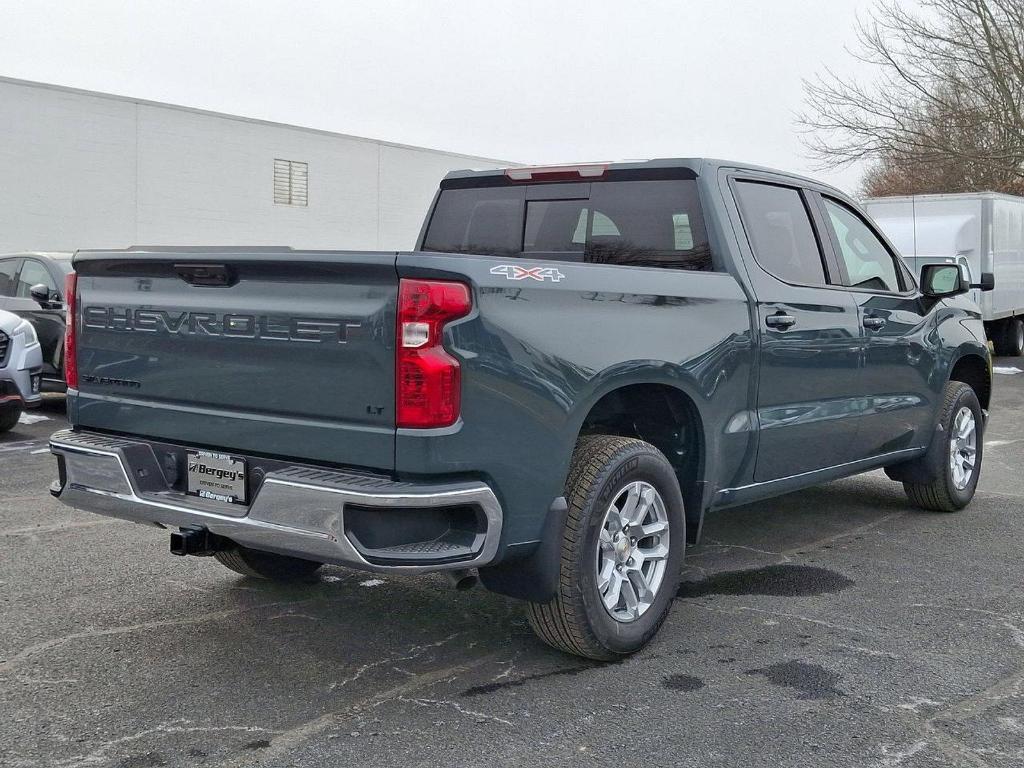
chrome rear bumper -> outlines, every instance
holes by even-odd
[[[50,449],[59,459],[60,479],[50,488],[54,496],[71,507],[118,518],[165,527],[200,527],[248,547],[377,572],[419,572],[478,567],[490,563],[497,553],[502,527],[502,510],[493,491],[483,482],[464,482],[429,485],[405,483],[385,478],[296,465],[267,473],[247,507],[210,501],[170,489],[153,448],[146,442],[66,429],[51,436]],[[387,549],[387,563],[371,562],[346,533],[345,510],[348,505],[385,512],[450,508],[473,508],[485,522],[484,528],[463,551],[439,549],[436,563],[422,553],[431,542]],[[403,563],[403,552],[418,552]]]

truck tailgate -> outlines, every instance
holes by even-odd
[[[79,393],[74,420],[77,426],[139,435],[235,451],[388,469],[394,464],[394,351],[397,280],[394,253],[322,252],[235,248],[227,249],[144,249],[78,253]]]

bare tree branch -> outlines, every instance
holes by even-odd
[[[859,20],[854,57],[874,67],[878,77],[869,84],[843,79],[830,70],[804,83],[805,109],[797,119],[807,151],[825,168],[866,160],[874,161],[864,180],[865,189],[873,193],[898,188],[899,192],[962,191],[985,188],[1024,194],[1024,0],[920,0],[916,9],[894,0],[879,0],[868,18]]]

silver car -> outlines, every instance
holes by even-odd
[[[42,370],[42,356],[41,347],[32,324],[11,312],[0,310],[0,433],[10,430],[16,425],[23,410],[38,406],[41,401],[40,389]]]

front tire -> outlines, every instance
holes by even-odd
[[[236,544],[233,548],[213,553],[215,559],[229,569],[245,576],[283,582],[307,580],[321,567],[322,563],[248,548]]]
[[[904,479],[903,483],[906,494],[914,505],[926,510],[953,512],[964,508],[973,498],[980,475],[983,455],[983,418],[981,408],[974,390],[965,383],[953,381],[947,383],[934,434],[927,454],[919,460],[930,474],[929,480],[915,482],[913,478]]]
[[[563,535],[558,591],[550,603],[530,603],[526,611],[532,629],[544,642],[564,652],[597,660],[616,660],[640,650],[652,639],[667,616],[678,587],[686,542],[684,508],[676,472],[662,453],[642,440],[605,435],[582,436],[574,452],[566,486],[568,512]]]
[[[0,410],[0,433],[6,432],[12,429],[18,424],[23,408],[21,404],[16,401],[12,404],[8,404],[6,408]]]

